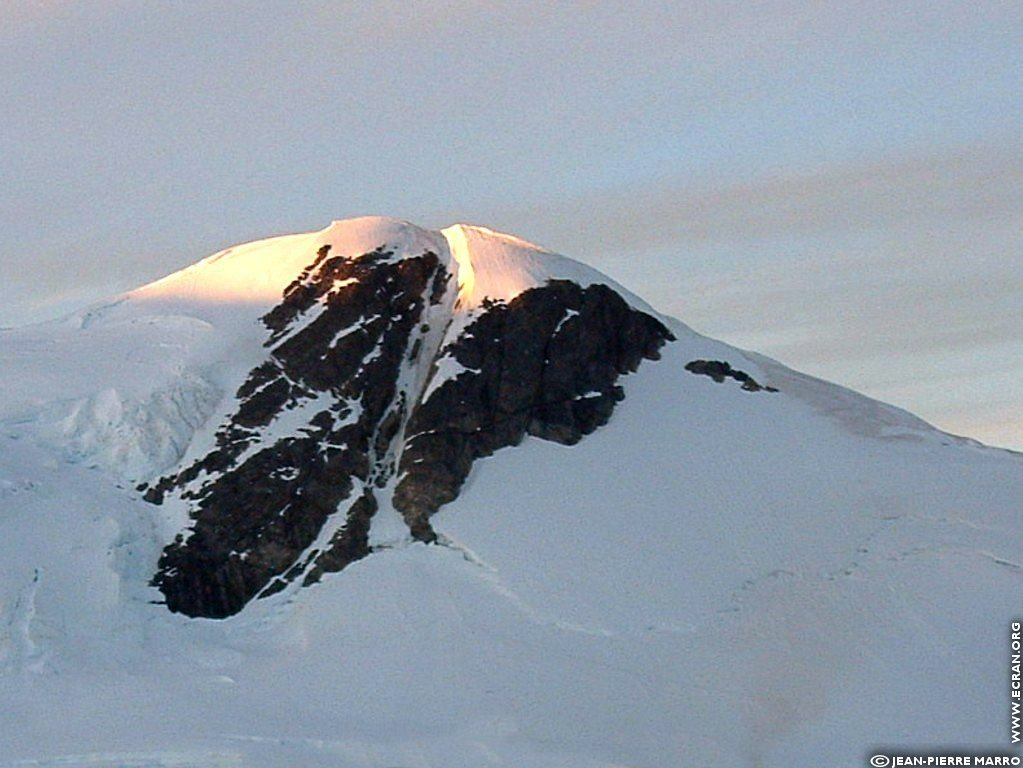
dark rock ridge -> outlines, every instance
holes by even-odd
[[[393,254],[382,249],[351,259],[329,256],[324,246],[313,264],[285,290],[283,302],[262,319],[270,331],[268,360],[253,370],[237,393],[238,411],[216,432],[216,449],[175,476],[164,478],[145,495],[157,504],[172,489],[191,504],[192,528],[164,550],[153,582],[165,595],[169,609],[194,616],[223,617],[236,613],[255,595],[273,593],[301,575],[313,580],[322,569],[338,569],[367,554],[369,521],[376,507],[371,488],[389,471],[390,443],[406,409],[407,393],[397,391],[403,368],[408,367],[408,351],[422,334],[421,321],[428,302],[439,303],[450,277],[434,253],[393,261]],[[329,518],[338,515],[344,522],[322,547],[313,547]],[[294,427],[270,440],[263,431],[294,411]]]
[[[764,386],[755,381],[748,373],[735,369],[728,363],[723,361],[701,360],[694,360],[685,365],[685,369],[695,374],[710,376],[717,383],[723,383],[726,378],[731,378],[741,383],[741,388],[746,391],[753,392],[765,391],[773,393],[779,391],[775,388],[770,386]]]
[[[237,392],[238,408],[216,431],[214,450],[173,476],[164,477],[147,490],[144,498],[156,504],[173,497],[188,503],[192,525],[164,550],[152,583],[161,590],[171,611],[217,619],[239,612],[253,597],[269,595],[296,581],[306,586],[370,553],[369,534],[380,491],[398,473],[392,501],[417,540],[435,540],[429,517],[457,496],[474,460],[532,435],[570,445],[608,421],[623,393],[617,379],[646,359],[657,359],[660,346],[674,337],[660,321],[634,309],[609,287],[554,280],[523,292],[507,303],[485,301],[462,331],[437,350],[453,315],[454,279],[436,254],[398,255],[384,247],[354,258],[333,256],[325,245],[262,321],[269,331],[267,359],[253,369]],[[429,376],[453,369],[436,363],[447,356],[459,373],[420,390]]]
[[[456,339],[441,350],[441,356],[450,356],[466,370],[439,385],[412,413],[399,469],[401,477],[392,500],[417,539],[429,541],[435,537],[428,520],[438,508],[456,497],[475,459],[490,455],[499,448],[517,445],[527,434],[570,445],[607,422],[624,391],[617,384],[618,376],[635,370],[643,358],[656,359],[661,344],[674,337],[660,321],[627,305],[616,292],[601,284],[583,288],[572,282],[552,279],[546,286],[526,290],[507,303],[493,304]]]

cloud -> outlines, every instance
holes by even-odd
[[[828,165],[807,170],[783,171],[764,177],[730,183],[683,181],[614,189],[599,194],[541,203],[512,213],[512,217],[535,221],[555,242],[559,237],[585,238],[584,247],[602,254],[671,247],[682,253],[712,244],[726,245],[759,241],[842,236],[865,230],[923,230],[933,224],[999,221],[1023,216],[1023,150],[1008,142],[897,157],[871,158],[859,164]]]
[[[74,4],[73,0],[12,0],[6,3],[3,12],[3,27],[9,33],[17,30],[19,26],[34,23],[58,16]]]
[[[1023,291],[1023,154],[1013,143],[992,143],[789,172],[736,183],[668,183],[646,189],[624,189],[536,206],[512,215],[539,224],[548,244],[570,243],[570,254],[587,259],[668,312],[709,335],[773,356],[792,366],[907,408],[947,429],[1021,447],[1023,429],[1023,340],[1019,326],[1019,299]]]
[[[816,345],[816,355],[850,359],[888,339],[893,353],[907,353],[926,340],[928,348],[960,349],[984,341],[1017,339],[1013,309],[1023,291],[1023,244],[1017,235],[1023,226],[1023,153],[1012,146],[994,144],[772,176],[741,184],[665,185],[655,189],[625,190],[534,207],[511,214],[546,232],[547,244],[571,243],[570,253],[590,260],[694,325],[754,342],[767,340],[801,354]]]
[[[27,37],[44,34],[59,25],[76,24],[86,19],[104,17],[111,12],[127,6],[127,0],[5,0],[0,11],[0,39],[6,38]]]

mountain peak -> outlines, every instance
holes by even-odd
[[[466,224],[433,231],[392,219],[367,217],[226,249],[178,273],[60,322],[0,334],[0,676],[12,722],[0,732],[0,755],[27,765],[506,765],[605,768],[614,765],[799,765],[812,758],[843,765],[861,761],[865,744],[1006,744],[1009,621],[1019,605],[1021,457],[957,440],[896,409],[697,334],[657,313],[595,270],[517,238]]]
[[[600,272],[582,263],[553,252],[518,237],[481,226],[457,224],[438,231],[425,229],[404,220],[379,216],[367,216],[334,221],[317,232],[272,237],[227,248],[173,274],[128,293],[127,297],[138,301],[181,302],[191,304],[241,303],[267,306],[277,301],[288,284],[309,264],[310,256],[327,244],[333,256],[356,256],[384,247],[398,255],[434,252],[457,279],[459,287],[459,309],[471,310],[486,300],[507,302],[526,289],[540,286],[550,279],[567,279],[584,286],[599,283],[610,285],[633,305],[653,314],[651,307]]]
[[[455,500],[475,460],[522,441],[527,434],[571,445],[607,422],[624,393],[617,381],[675,337],[660,320],[631,306],[599,273],[513,237],[461,224],[436,233],[393,219],[363,218],[339,222],[303,240],[270,241],[201,262],[194,270],[237,276],[235,261],[252,269],[251,252],[275,268],[286,261],[290,275],[277,303],[261,316],[266,336],[228,411],[215,429],[212,449],[147,488],[146,498],[156,504],[173,502],[189,517],[189,527],[164,551],[155,580],[173,610],[199,616],[222,617],[240,611],[252,597],[272,595],[294,584],[309,585],[369,554],[373,519],[382,503],[399,513],[413,538],[430,543],[438,538],[429,520],[441,506]]]

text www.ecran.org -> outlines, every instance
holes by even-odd
[[[1010,658],[1010,737],[1012,745],[1020,742],[1021,716],[1021,623],[1015,620],[1011,625],[1010,647],[1011,651]]]

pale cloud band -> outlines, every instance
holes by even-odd
[[[829,378],[895,404],[911,404],[919,414],[943,427],[1023,450],[1023,151],[1008,142],[829,167],[730,184],[666,184],[657,189],[623,190],[530,208],[514,215],[538,223],[552,243],[573,240],[600,268],[642,291],[656,304],[706,333],[781,359],[794,367]]]

